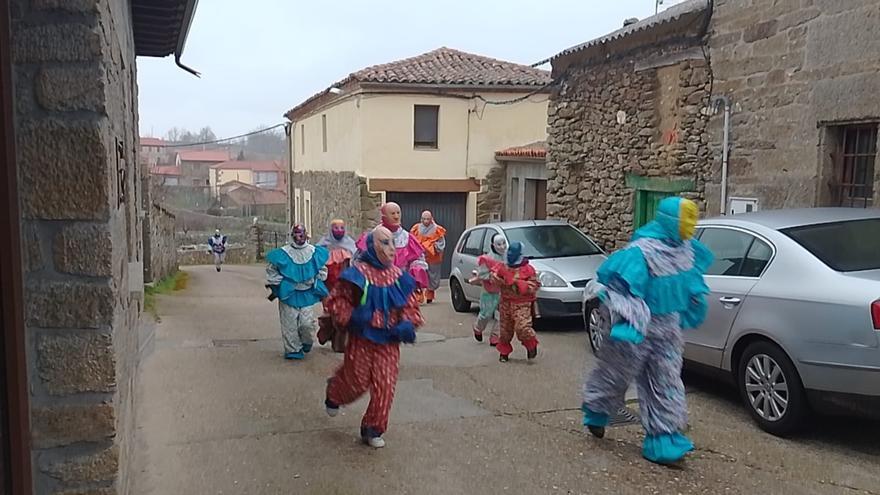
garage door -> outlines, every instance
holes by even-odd
[[[465,229],[467,214],[467,193],[438,193],[386,192],[386,201],[395,202],[401,206],[402,214],[402,224],[407,228],[420,221],[421,213],[425,210],[430,210],[434,215],[436,222],[447,229],[447,246],[442,267],[442,278],[447,278],[451,270],[451,257],[453,248]]]

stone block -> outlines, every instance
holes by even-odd
[[[22,246],[24,261],[24,268],[27,273],[39,271],[44,268],[44,262],[42,254],[42,250],[41,241],[36,226],[29,222],[25,222],[22,226]]]
[[[59,395],[86,392],[112,392],[115,387],[115,363],[112,339],[110,335],[90,332],[86,333],[57,335],[41,335],[37,340],[37,371],[48,392],[53,395]]]
[[[111,404],[101,403],[85,405],[63,405],[43,407],[32,407],[31,416],[32,443],[35,448],[42,449],[64,446],[79,442],[94,442],[105,441],[115,435],[115,413]]]
[[[54,255],[55,267],[57,271],[71,274],[101,277],[107,277],[112,275],[113,248],[111,234],[107,226],[102,224],[96,225],[78,225],[74,224],[64,228],[56,236],[54,242]]]
[[[54,495],[118,495],[117,489],[108,487],[102,488],[92,488],[80,489],[66,490],[54,492]]]
[[[114,293],[109,283],[33,280],[26,285],[26,316],[28,325],[46,328],[96,328],[111,324],[114,307]]]
[[[52,220],[105,220],[109,215],[110,184],[108,163],[115,152],[109,149],[104,140],[102,125],[96,122],[83,121],[64,122],[56,120],[24,123],[19,130],[17,142],[20,176],[22,213],[25,218]]]
[[[101,37],[97,29],[84,24],[72,23],[58,23],[49,25],[26,26],[22,25],[13,31],[13,56],[15,61],[20,63],[39,62],[68,62],[96,60],[101,57],[102,42]]]
[[[41,459],[41,470],[50,476],[65,484],[88,482],[93,482],[111,481],[115,479],[119,468],[119,451],[115,445],[108,448],[92,453],[67,459],[61,462],[46,462]]]
[[[105,109],[105,78],[98,65],[91,67],[53,67],[41,69],[36,78],[36,97],[42,107],[51,111],[70,111],[83,110],[103,113]]]

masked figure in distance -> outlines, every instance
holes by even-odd
[[[316,246],[324,247],[329,250],[329,260],[327,264],[328,272],[326,283],[328,290],[332,291],[342,271],[349,267],[352,258],[357,250],[355,242],[347,233],[345,221],[339,219],[334,219],[330,224],[330,231],[320,239]]]
[[[317,326],[317,318],[312,308],[329,294],[324,282],[327,277],[326,264],[330,254],[326,248],[310,244],[308,234],[304,226],[298,224],[291,227],[289,244],[271,251],[267,255],[267,286],[272,292],[272,298],[279,299],[279,308],[285,359],[301,360],[311,351],[313,344],[313,333]]]
[[[619,410],[623,403],[625,392],[632,381],[636,381],[642,421],[646,434],[643,446],[643,456],[652,462],[666,464],[678,462],[694,447],[683,431],[687,424],[687,409],[684,386],[681,379],[683,344],[682,330],[699,326],[706,316],[708,288],[702,277],[712,262],[712,255],[704,245],[692,239],[698,217],[698,206],[689,200],[671,196],[659,202],[656,219],[636,231],[628,245],[610,256],[597,271],[601,301],[611,313],[612,326],[610,334],[598,352],[599,363],[586,380],[583,400],[584,424],[595,437],[603,438],[610,414]]]
[[[420,223],[413,225],[410,231],[410,235],[416,238],[425,251],[425,260],[428,266],[428,286],[423,292],[423,299],[430,304],[435,300],[435,292],[440,286],[442,264],[446,247],[446,229],[435,222],[432,212],[427,210],[422,213]]]
[[[494,321],[500,300],[500,289],[493,281],[491,276],[493,269],[506,263],[506,256],[508,248],[507,239],[501,234],[495,234],[492,239],[491,252],[478,258],[478,265],[469,283],[482,286],[479,304],[480,308],[479,314],[473,328],[474,337],[478,342],[482,342],[484,332],[488,325]],[[498,344],[500,335],[500,327],[495,321],[489,340],[490,346],[494,347]]]
[[[508,247],[505,263],[496,264],[491,271],[491,280],[500,290],[500,324],[501,328],[499,341],[496,347],[499,353],[501,362],[507,362],[513,350],[511,343],[515,334],[527,351],[529,361],[537,356],[538,340],[532,325],[537,292],[540,286],[535,269],[523,255],[523,243],[514,240]]]
[[[394,246],[396,251],[394,265],[409,273],[415,279],[419,290],[428,287],[429,283],[427,271],[428,267],[426,262],[424,249],[416,238],[407,231],[401,227],[401,207],[396,203],[390,202],[383,205],[380,210],[381,214],[381,225],[392,233]],[[366,233],[357,241],[357,246],[360,252],[366,251],[367,247],[366,238],[368,234]]]
[[[208,243],[214,258],[215,266],[217,272],[221,272],[221,266],[225,260],[225,254],[227,246],[227,236],[221,234],[221,230],[217,229],[212,237],[209,238]]]
[[[327,303],[334,325],[348,330],[348,340],[343,364],[328,382],[325,401],[326,413],[332,417],[337,415],[340,407],[352,403],[369,390],[370,401],[361,424],[361,438],[364,443],[375,448],[385,447],[382,436],[386,430],[399,371],[400,343],[414,343],[416,338],[416,329],[424,323],[420,311],[415,280],[394,263],[396,253],[393,235],[386,227],[378,226],[366,236],[365,246],[352,266],[343,272]]]

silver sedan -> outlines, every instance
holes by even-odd
[[[780,436],[795,432],[810,411],[880,418],[880,221],[880,211],[872,209],[816,208],[768,211],[702,220],[695,235],[712,251],[716,259],[705,277],[711,291],[708,318],[700,328],[685,332],[685,358],[687,367],[716,374],[735,383],[749,412],[762,429]],[[607,311],[597,304],[589,289],[584,298],[585,317],[593,350],[600,348],[609,327]]]

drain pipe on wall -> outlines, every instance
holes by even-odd
[[[721,215],[727,215],[727,191],[729,155],[730,127],[731,101],[726,95],[717,95],[712,98],[712,108],[717,111],[718,107],[723,105],[724,116],[723,131],[722,156],[721,193]]]

